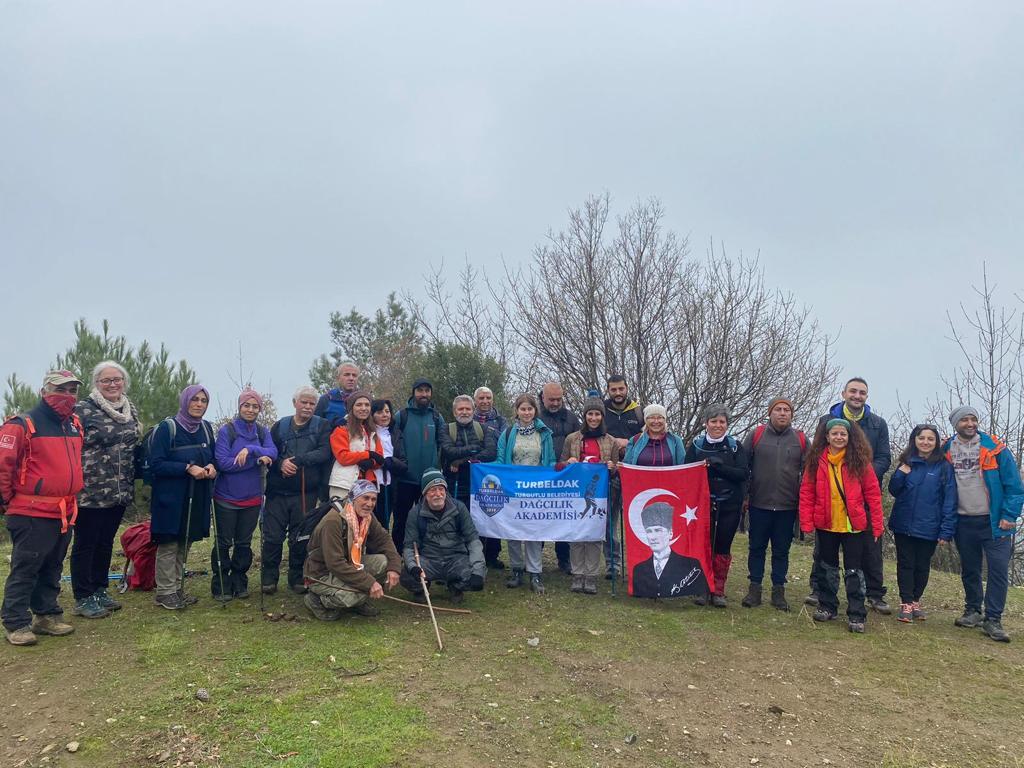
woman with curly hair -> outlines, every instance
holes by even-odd
[[[864,633],[866,620],[865,579],[862,567],[869,546],[883,534],[883,522],[880,487],[871,465],[872,453],[861,428],[842,418],[833,418],[819,425],[807,457],[800,492],[799,511],[801,530],[807,533],[816,532],[824,575],[819,594],[819,607],[812,618],[822,623],[838,616],[839,552],[842,548],[847,600],[848,627],[851,632]]]

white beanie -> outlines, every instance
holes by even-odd
[[[662,405],[653,403],[646,406],[643,411],[644,418],[645,420],[653,415],[659,415],[667,419],[667,413],[666,408]]]

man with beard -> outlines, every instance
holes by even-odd
[[[542,407],[538,416],[551,431],[555,457],[560,457],[567,436],[582,429],[582,423],[578,416],[567,409],[564,405],[562,385],[553,381],[545,383],[541,392]],[[567,574],[571,574],[570,553],[570,546],[568,542],[555,542],[555,550],[559,569]]]
[[[606,381],[608,398],[604,401],[605,409],[605,421],[607,432],[616,440],[621,458],[629,439],[640,433],[644,425],[643,411],[639,403],[631,398],[625,377],[619,374],[610,375]],[[610,487],[608,532],[604,544],[604,553],[607,571],[606,578],[613,579],[622,572],[621,543],[619,536],[622,517],[622,501],[621,488],[618,482],[613,482]]]

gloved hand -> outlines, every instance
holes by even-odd
[[[422,569],[418,566],[413,566],[407,570],[413,578],[419,580],[423,573]]]
[[[375,451],[370,450],[369,455],[370,459],[379,467],[384,465],[384,459],[383,455]]]
[[[482,576],[474,574],[470,577],[469,584],[469,591],[482,591],[484,584],[484,580]]]
[[[363,459],[358,462],[357,465],[361,470],[366,471],[373,469],[375,465],[372,459]]]
[[[391,472],[393,465],[393,457],[386,457],[383,462],[383,467],[386,471]]]

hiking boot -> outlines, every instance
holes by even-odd
[[[179,593],[170,593],[172,594],[156,595],[154,599],[155,604],[170,610],[179,610],[185,608],[186,602]]]
[[[307,593],[308,588],[305,584],[299,583],[289,584],[289,589],[294,593],[299,595],[303,595]]]
[[[98,619],[108,617],[111,612],[99,604],[95,594],[76,601],[73,611],[74,615],[80,616],[90,619]]]
[[[523,582],[523,571],[519,569],[513,569],[510,576],[506,581],[505,586],[508,588],[518,588],[522,586]]]
[[[584,590],[584,577],[579,575],[574,575],[571,584],[571,591],[575,593],[582,593]]]
[[[486,567],[497,570],[504,570],[506,567],[503,561],[499,559],[492,559],[486,561]]]
[[[303,602],[306,607],[318,620],[325,621],[337,621],[340,617],[340,611],[336,609],[327,608],[322,602],[319,595],[312,592],[307,592],[304,596]]]
[[[981,625],[982,632],[991,639],[998,642],[1010,642],[1011,638],[1003,628],[999,620],[985,619]]]
[[[747,595],[741,600],[741,604],[743,607],[750,608],[760,606],[762,602],[762,586],[758,583],[751,582],[749,586]]]
[[[710,598],[711,606],[718,608],[726,608],[728,604],[725,595],[723,594],[712,593]]]
[[[910,603],[901,603],[897,616],[897,621],[904,623],[912,623],[914,618],[912,604]]]
[[[865,631],[865,622],[861,621],[856,621],[852,620],[848,622],[848,628],[851,633],[858,633],[863,634]]]
[[[597,581],[596,577],[590,576],[584,577],[583,588],[583,593],[590,595],[596,595],[598,591]]]
[[[970,609],[965,609],[963,615],[954,620],[955,626],[967,628],[974,628],[979,626],[983,623],[983,618],[980,612]]]
[[[412,592],[411,595],[412,601],[418,604],[426,605],[428,601],[424,592]]]
[[[541,595],[545,594],[545,588],[540,574],[532,574],[530,578],[530,588],[532,592]]]
[[[915,620],[924,621],[927,617],[926,612],[922,609],[919,601],[916,601],[911,604],[912,611],[912,615]]]
[[[233,594],[228,593],[216,594],[216,593],[212,595],[214,600],[222,603],[226,603],[231,602],[234,598]]]
[[[107,589],[102,589],[93,594],[100,606],[112,612],[119,610],[123,607],[121,603],[108,594]]]
[[[71,625],[62,621],[59,615],[48,614],[46,615],[35,615],[31,624],[31,631],[38,635],[63,636],[73,633],[75,628]]]
[[[571,565],[569,561],[558,561],[558,569],[562,572],[567,575],[572,575]]]
[[[778,610],[787,612],[791,609],[785,595],[785,585],[772,585],[771,605]]]
[[[265,584],[261,586],[261,590],[262,594],[268,595],[272,595],[276,593],[278,588],[277,583],[273,584]]]
[[[462,604],[464,601],[464,594],[462,590],[453,587],[449,587],[449,599],[452,604]]]
[[[250,595],[247,586],[244,586],[239,588],[234,592],[233,597],[237,599],[244,600],[249,599]]]
[[[358,615],[369,617],[375,617],[380,615],[380,609],[371,604],[369,600],[366,600],[353,608],[352,611]]]
[[[178,590],[176,594],[183,604],[185,606],[195,605],[198,601],[198,598],[195,596],[187,593],[183,590]]]
[[[819,607],[814,613],[812,617],[814,621],[821,622],[825,622],[833,620],[837,618],[837,614],[832,612],[827,609]]]
[[[868,598],[867,603],[868,607],[882,615],[892,615],[892,609],[886,601],[882,598]]]
[[[819,595],[815,592],[811,592],[804,600],[804,604],[810,606],[817,607],[819,604]]]
[[[28,625],[12,631],[5,629],[5,637],[10,644],[17,646],[23,646],[34,645],[38,642],[38,638],[33,632],[29,625]]]
[[[693,600],[694,604],[700,606],[705,606],[709,603],[710,599],[710,593],[695,596]]]

